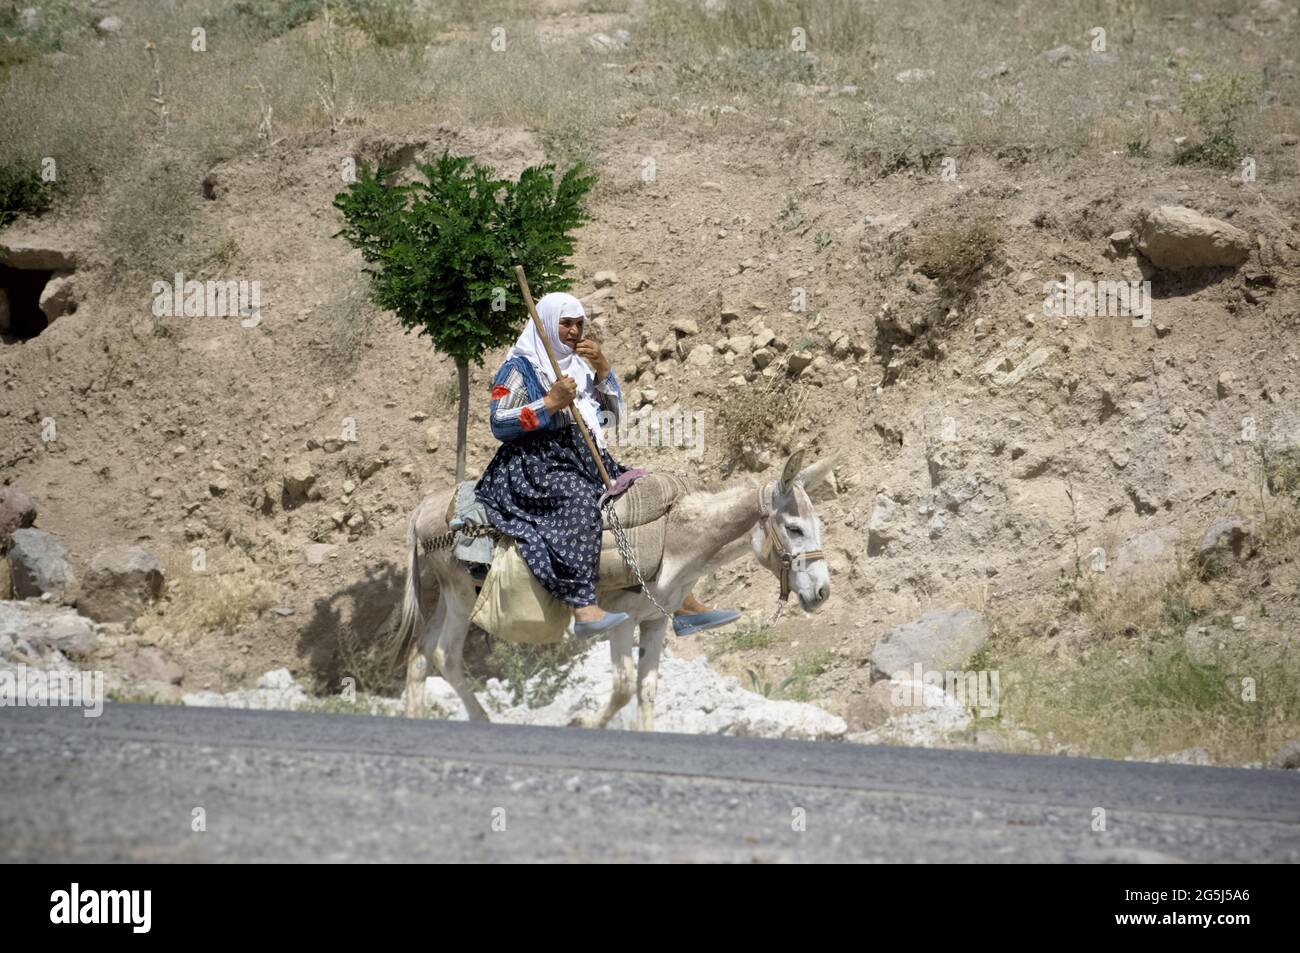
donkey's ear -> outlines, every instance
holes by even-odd
[[[816,462],[801,470],[796,477],[796,482],[801,485],[807,490],[812,490],[833,474],[834,457],[833,455]]]
[[[780,489],[783,494],[789,494],[798,476],[805,450],[799,449],[792,454],[785,465],[780,482]]]

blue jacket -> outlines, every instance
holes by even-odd
[[[514,440],[538,430],[555,429],[572,425],[572,419],[566,411],[552,416],[543,404],[546,389],[538,378],[531,364],[522,356],[504,362],[493,380],[489,414],[492,432],[496,438],[504,442]],[[595,394],[606,429],[617,426],[624,413],[624,402],[616,376],[611,370],[604,380],[595,386]]]

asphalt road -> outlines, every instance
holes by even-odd
[[[859,861],[1300,862],[1300,773],[721,737],[595,731],[281,712],[258,712],[109,703],[98,720],[69,708],[0,709],[0,861]]]

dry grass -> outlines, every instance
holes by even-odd
[[[232,249],[221,228],[205,218],[200,189],[203,170],[188,158],[164,149],[157,149],[142,160],[140,174],[113,180],[106,202],[98,240],[110,264],[110,273],[117,282],[170,279],[179,270],[188,277],[198,277],[207,264],[215,264]]]
[[[1222,763],[1265,761],[1300,730],[1300,646],[1294,645],[1279,659],[1271,655],[1259,659],[1248,650],[1235,659],[1193,660],[1179,641],[1145,637],[1134,641],[1097,643],[1081,651],[1062,651],[1052,658],[1041,647],[1002,643],[985,653],[981,666],[1001,673],[1000,721],[1029,730],[1049,744],[1062,745],[1075,752],[1108,757],[1152,757],[1201,745]],[[1245,690],[1253,682],[1254,698]]]
[[[1110,757],[1151,757],[1197,746],[1207,748],[1219,763],[1267,762],[1282,744],[1300,735],[1300,642],[1294,632],[1300,613],[1294,592],[1278,591],[1279,570],[1300,560],[1300,510],[1291,498],[1264,494],[1258,503],[1245,505],[1241,514],[1252,528],[1254,555],[1248,562],[1208,579],[1199,573],[1186,542],[1165,570],[1150,569],[1119,579],[1089,574],[1068,580],[1066,603],[1077,596],[1077,616],[1060,605],[1038,605],[1011,618],[1014,607],[995,607],[994,632],[980,666],[1001,671],[1001,721],[1073,752]],[[1209,655],[1192,653],[1184,635],[1193,625],[1205,625],[1222,634],[1221,648]],[[1071,633],[1048,638],[1046,620],[1059,620]],[[1246,628],[1236,629],[1231,618],[1243,617]]]
[[[781,635],[774,629],[767,627],[761,618],[756,617],[747,621],[737,628],[726,633],[715,646],[711,646],[708,653],[711,660],[730,653],[769,649],[783,641]]]
[[[346,677],[354,679],[354,687],[358,693],[382,694],[392,696],[400,693],[404,685],[405,659],[395,659],[387,632],[374,633],[368,636],[358,633],[351,623],[342,623],[335,632],[336,654],[333,668],[339,680]],[[339,685],[318,685],[317,694],[336,691]]]
[[[787,136],[794,151],[832,149],[857,159],[868,174],[927,166],[937,157],[989,152],[1003,155],[1125,149],[1182,133],[1196,138],[1229,123],[1243,149],[1300,128],[1293,78],[1281,65],[1290,50],[1282,37],[1217,28],[1230,11],[1215,2],[1197,6],[1069,0],[1042,17],[989,1],[957,8],[940,0],[731,0],[714,15],[702,3],[656,0],[626,20],[634,38],[628,51],[593,51],[585,34],[538,35],[535,5],[519,0],[465,0],[415,5],[395,0],[336,0],[331,37],[325,37],[319,0],[178,1],[172,4],[125,0],[115,8],[127,25],[121,35],[101,41],[85,28],[91,9],[79,0],[46,0],[51,28],[30,39],[28,56],[8,69],[0,105],[0,165],[54,156],[72,198],[97,194],[102,185],[147,174],[135,158],[160,136],[151,98],[154,79],[142,40],[154,40],[169,120],[166,143],[202,167],[256,146],[265,106],[272,108],[277,137],[386,121],[427,124],[430,114],[458,123],[527,127],[536,133],[551,159],[565,163],[580,158],[630,163],[635,157],[602,155],[600,132],[617,125],[698,123],[698,130]],[[1090,28],[1106,28],[1110,56],[1089,62]],[[195,54],[178,22],[208,29],[209,49]],[[1077,51],[1072,66],[1052,66],[1041,54],[1063,43]],[[856,94],[831,97],[807,92],[815,85],[858,87]],[[1281,155],[1261,165],[1260,178],[1286,173]],[[934,71],[920,83],[900,83],[894,76],[906,70]],[[613,1],[587,4],[594,12],[640,10]],[[74,58],[57,66],[41,57],[58,47]],[[500,28],[506,49],[494,51],[487,39]],[[791,49],[796,29],[803,30],[806,50]],[[1145,107],[1151,94],[1165,96],[1164,108]],[[1229,76],[1214,66],[1226,61],[1237,67]],[[719,122],[722,106],[736,110]]]
[[[146,179],[149,170],[138,163],[140,154],[159,141],[203,169],[256,143],[262,116],[254,80],[263,84],[280,134],[302,133],[328,124],[321,107],[319,86],[326,73],[317,23],[309,23],[272,42],[225,8],[191,0],[170,4],[142,3],[121,5],[130,36],[112,37],[101,45],[91,36],[79,35],[64,45],[73,59],[55,67],[39,58],[11,69],[0,105],[0,160],[40,156],[54,156],[71,196],[81,198],[127,179]],[[419,70],[412,70],[405,52],[383,47],[343,27],[346,41],[334,66],[339,100],[346,117],[360,117],[389,105],[421,99]],[[163,134],[152,101],[154,77],[143,39],[154,40],[169,123]],[[208,50],[191,51],[189,29],[177,30],[177,22],[208,29]]]
[[[797,421],[804,396],[803,390],[788,378],[776,376],[771,378],[759,378],[748,392],[746,400],[724,403],[718,412],[717,429],[727,458],[734,463],[764,450],[776,447],[791,433]]]
[[[332,376],[347,377],[354,373],[377,316],[374,306],[370,303],[368,282],[365,275],[359,272],[350,272],[339,277],[337,287],[325,297],[316,315],[324,330],[320,354],[322,365]]]
[[[515,28],[505,27],[506,49],[495,53],[487,43],[461,44],[432,48],[427,60],[426,81],[437,97],[439,110],[461,124],[525,127],[534,131],[549,160],[566,167],[579,160],[590,162],[600,157],[599,141],[602,130],[612,127],[629,92],[613,70],[603,68],[601,55],[581,45],[543,40],[524,25]]]
[[[1000,233],[991,209],[984,208],[977,211],[944,214],[931,224],[921,229],[912,240],[908,255],[923,274],[938,281],[941,288],[950,293],[964,293],[978,283],[985,269],[997,259],[1002,243]]]
[[[733,0],[710,10],[702,3],[683,3],[676,0],[651,0],[641,29],[647,40],[672,47],[704,50],[715,53],[726,50],[767,50],[784,48],[796,52],[792,46],[799,38],[794,31],[801,30],[806,49],[851,52],[869,49],[874,37],[875,17],[867,6],[855,0]]]
[[[1291,445],[1263,455],[1261,460],[1264,481],[1270,493],[1286,497],[1296,497],[1300,492],[1300,445]]]
[[[698,112],[709,99],[740,108],[739,122],[750,121],[770,135],[772,118],[785,123],[794,149],[835,148],[859,161],[869,175],[927,166],[937,157],[983,152],[1006,155],[1072,153],[1081,150],[1124,151],[1130,143],[1196,132],[1197,119],[1179,112],[1181,81],[1190,68],[1206,73],[1214,64],[1232,60],[1252,82],[1268,75],[1275,87],[1294,82],[1279,68],[1287,55],[1281,30],[1267,39],[1243,37],[1216,26],[1232,12],[1218,4],[1202,4],[1193,12],[1173,3],[1143,4],[1080,0],[1053,5],[1050,16],[1026,16],[1023,9],[985,2],[956,8],[939,0],[883,0],[874,4],[756,0],[729,3],[715,16],[701,5],[666,2],[652,4],[637,36],[659,59],[673,64],[673,83],[655,105]],[[1300,123],[1295,107],[1259,99],[1243,103],[1238,116],[1242,128],[1294,133]],[[793,84],[859,87],[856,96],[813,96]],[[1064,44],[1075,50],[1069,65],[1051,65],[1042,54]],[[1091,29],[1106,29],[1107,53],[1090,59]],[[790,50],[791,29],[806,30],[807,52]],[[920,82],[899,82],[895,76],[910,70],[927,71]],[[1164,95],[1168,106],[1145,106],[1148,95]],[[1170,30],[1169,16],[1199,24]]]
[[[191,641],[209,632],[218,631],[229,636],[275,604],[280,595],[277,587],[267,579],[262,568],[237,549],[207,553],[207,566],[202,572],[193,569],[193,557],[189,551],[173,551],[166,560],[166,599],[162,609],[161,626]]]

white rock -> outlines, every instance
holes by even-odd
[[[338,547],[332,544],[318,543],[314,543],[306,545],[303,550],[305,560],[308,565],[323,565],[327,559],[337,551]]]
[[[742,688],[737,680],[715,672],[703,657],[688,662],[665,654],[660,663],[660,676],[655,709],[655,730],[664,732],[807,739],[841,738],[848,728],[842,719],[807,703],[770,699]],[[511,704],[508,689],[493,678],[477,696],[495,722],[562,726],[607,700],[612,678],[607,648],[595,645],[575,666],[566,685],[550,704],[535,709]],[[465,708],[454,691],[441,677],[428,677],[423,685],[424,699],[459,720],[466,719]],[[609,724],[613,729],[630,729],[635,723],[635,700],[619,712]]]
[[[898,83],[906,85],[913,85],[927,81],[933,78],[935,74],[933,70],[916,68],[914,68],[898,72],[894,78]]]
[[[75,310],[76,304],[72,279],[69,273],[55,273],[47,282],[39,297],[39,307],[49,322]]]
[[[288,669],[282,668],[264,673],[258,680],[257,687],[261,689],[271,689],[286,690],[292,688],[294,684],[294,679]]]
[[[715,354],[715,350],[712,345],[706,344],[700,344],[690,350],[687,359],[687,363],[696,366],[708,366],[712,364]]]

